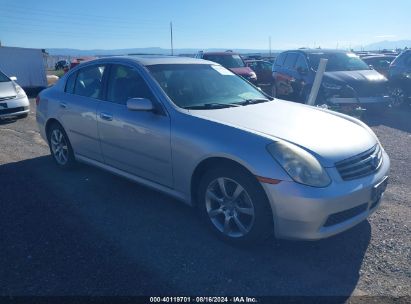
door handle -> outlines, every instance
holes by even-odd
[[[60,107],[63,108],[67,108],[67,104],[63,102],[60,102]]]
[[[100,113],[100,118],[104,120],[111,121],[113,120],[113,115],[106,113]]]

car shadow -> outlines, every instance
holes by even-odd
[[[56,167],[48,155],[0,166],[1,202],[0,228],[5,234],[1,241],[1,248],[5,248],[0,259],[4,280],[0,286],[0,295],[206,295],[303,296],[333,295],[349,297],[356,287],[362,262],[370,240],[371,232],[370,224],[366,221],[346,232],[328,239],[313,242],[281,241],[269,240],[263,244],[242,248],[234,247],[219,240],[208,230],[196,214],[195,210],[163,194],[92,167],[81,165],[70,171],[63,171]]]
[[[11,124],[16,122],[18,120],[15,118],[0,118],[0,125],[6,125]]]
[[[411,107],[404,107],[398,108],[389,108],[382,113],[374,114],[375,113],[369,114],[367,113],[363,114],[362,119],[367,125],[371,126],[375,126],[384,125],[388,127],[397,129],[406,132],[411,133]]]

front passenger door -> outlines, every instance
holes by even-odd
[[[172,188],[172,175],[170,133],[170,119],[163,109],[156,112],[150,111],[131,111],[126,107],[127,100],[131,98],[148,98],[159,108],[158,102],[139,72],[135,67],[117,64],[113,64],[110,68],[107,84],[107,97],[100,104],[98,110],[98,125],[101,147],[105,163],[111,166],[126,172]]]

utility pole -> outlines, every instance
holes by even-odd
[[[171,46],[171,55],[173,56],[174,51],[173,48],[173,31],[172,22],[170,22],[170,30]]]
[[[271,59],[271,36],[269,36],[269,56]]]

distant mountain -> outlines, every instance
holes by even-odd
[[[117,49],[103,49],[85,50],[62,48],[50,48],[45,50],[51,55],[70,56],[93,56],[116,55],[139,54],[161,54],[170,55],[171,52],[170,49],[165,49],[158,47],[149,47],[147,48],[139,48]],[[196,54],[199,50],[210,51],[224,51],[228,49],[220,49],[216,48],[208,49],[183,48],[179,49],[174,49],[174,55],[185,54]],[[241,53],[268,53],[268,50],[254,49],[235,49],[234,51]],[[279,51],[272,51],[273,54]]]
[[[400,48],[402,49],[406,47],[410,48],[411,46],[411,40],[386,41],[388,40],[369,44],[363,47],[365,51],[366,50],[369,51],[387,49],[393,49]],[[356,49],[360,49],[362,47],[356,47]]]

